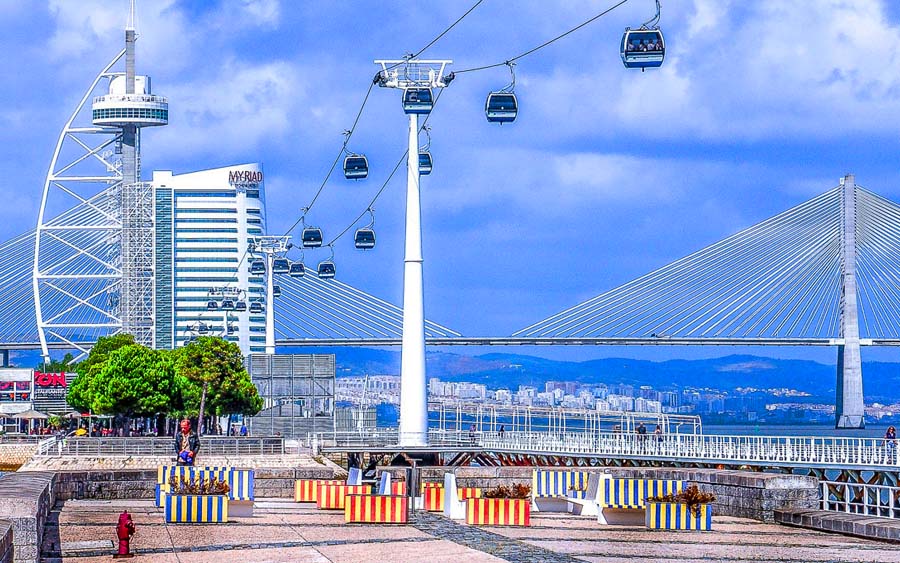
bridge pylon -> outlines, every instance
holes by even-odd
[[[836,394],[836,429],[856,429],[865,427],[858,314],[856,268],[856,227],[857,219],[855,179],[851,173],[842,178],[842,250],[841,273],[840,330],[844,343],[838,346]]]

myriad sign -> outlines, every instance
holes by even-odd
[[[264,175],[262,171],[246,170],[229,170],[229,184],[239,189],[254,188],[258,188],[263,181]]]

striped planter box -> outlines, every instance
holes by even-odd
[[[404,496],[366,495],[346,495],[345,500],[345,523],[386,523],[403,524],[407,523],[407,514],[408,498]]]
[[[340,484],[336,485],[320,484],[317,491],[317,509],[345,510],[345,499],[347,495],[371,495],[371,487],[368,485],[350,485]]]
[[[164,507],[164,501],[165,497],[170,491],[170,486],[167,484],[157,484],[155,488],[155,506],[159,508]]]
[[[317,501],[317,493],[319,485],[339,485],[344,483],[344,481],[338,480],[308,479],[295,480],[294,497],[295,502],[311,502],[313,503]]]
[[[255,496],[254,492],[255,484],[255,474],[253,470],[246,470],[232,469],[226,473],[225,480],[229,486],[229,491],[228,495],[230,500],[243,501],[255,501]]]
[[[391,482],[391,495],[407,496],[407,492],[406,483],[401,481]]]
[[[165,522],[170,523],[224,523],[228,521],[228,497],[223,495],[178,495],[166,494],[164,500]]]
[[[700,504],[696,513],[692,513],[686,504],[647,502],[645,517],[645,524],[648,529],[669,530],[685,530],[708,531],[712,530],[712,506],[708,504]]]
[[[590,472],[578,471],[538,470],[533,470],[532,479],[532,498],[536,499],[543,498],[555,498],[564,497],[584,499],[588,484]]]
[[[526,499],[469,498],[466,502],[466,523],[472,525],[501,526],[530,526],[530,501]]]
[[[429,511],[442,512],[444,509],[444,487],[430,486],[424,489],[423,495],[423,509]],[[483,489],[475,487],[457,487],[457,498],[460,500],[466,500],[470,498],[481,498]]]
[[[438,488],[442,489],[444,485],[442,482],[421,482],[420,485],[420,493],[424,493],[426,489],[433,488]]]

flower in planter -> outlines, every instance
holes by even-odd
[[[177,495],[228,495],[230,488],[226,482],[214,477],[207,479],[203,477],[187,479],[182,479],[172,476],[169,481],[170,489],[170,494]]]
[[[483,493],[484,498],[520,499],[525,499],[529,498],[531,491],[531,486],[526,484],[516,484],[511,487],[499,486],[493,489],[489,489]]]
[[[700,491],[697,485],[690,485],[679,493],[660,496],[648,497],[645,502],[686,504],[693,515],[698,515],[700,505],[712,503],[717,499],[714,494]]]

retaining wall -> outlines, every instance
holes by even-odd
[[[50,512],[56,501],[54,486],[56,477],[53,473],[39,472],[9,474],[0,479],[0,517],[12,524],[13,556],[11,560],[17,563],[40,563],[40,547],[42,542],[44,525]]]
[[[8,521],[0,520],[0,563],[13,563],[13,533],[12,524]]]
[[[9,470],[14,471],[31,459],[37,449],[37,443],[0,443],[0,470]]]
[[[783,474],[772,474],[730,470],[702,469],[646,468],[546,467],[547,470],[574,470],[592,472],[608,472],[615,477],[638,478],[678,479],[697,485],[700,491],[715,493],[714,514],[747,518],[771,523],[775,521],[775,509],[813,509],[817,507],[820,493],[817,480],[812,477]],[[531,484],[533,467],[459,467],[455,468],[423,467],[420,471],[420,480],[443,482],[443,473],[453,470],[456,474],[458,485],[462,487],[480,487],[485,489],[516,484]],[[405,469],[386,467],[379,469],[391,471],[395,478],[403,475]]]

